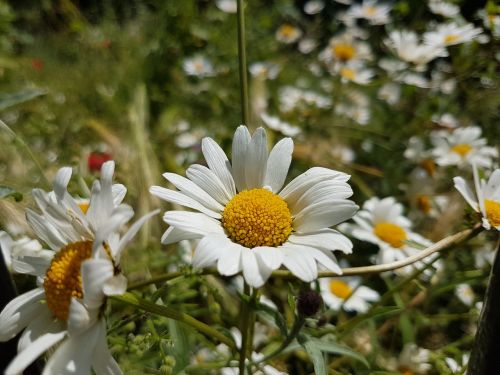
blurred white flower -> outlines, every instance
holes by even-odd
[[[206,57],[199,55],[193,57],[185,59],[183,63],[183,69],[187,75],[195,76],[200,78],[214,76],[215,72],[212,64]]]
[[[303,34],[301,30],[298,28],[290,24],[286,23],[285,23],[278,28],[275,35],[276,39],[281,42],[287,44],[291,44],[297,42]]]
[[[389,14],[391,10],[391,6],[387,4],[381,4],[374,0],[363,0],[362,4],[355,4],[350,7],[347,12],[347,17],[355,19],[366,19],[370,24],[375,25],[381,25],[386,24],[390,22],[390,18]]]
[[[393,105],[397,104],[399,102],[401,95],[401,86],[395,83],[386,83],[378,90],[377,97],[382,100],[386,101],[388,104]]]
[[[339,69],[339,72],[342,82],[353,82],[362,85],[366,85],[370,83],[375,74],[373,70],[365,68],[361,65],[357,64],[349,64]]]
[[[339,35],[330,38],[328,45],[325,49],[323,49],[319,55],[319,60],[327,64],[336,64],[341,66],[346,63],[353,61],[370,60],[373,58],[370,47],[367,43],[357,40],[353,34],[347,31]],[[333,69],[337,69],[335,66]]]
[[[444,359],[444,360],[449,369],[451,370],[453,374],[459,375],[464,373],[467,367],[468,361],[469,363],[470,353],[464,353],[461,358],[461,362],[459,364],[454,358],[448,357]]]
[[[304,5],[303,9],[306,14],[312,15],[316,14],[320,12],[324,9],[325,5],[325,3],[321,0],[308,0]]]
[[[378,292],[361,284],[362,279],[357,277],[353,277],[351,278],[320,278],[320,284],[321,294],[324,301],[329,308],[337,311],[342,307],[348,311],[354,311],[358,313],[366,313],[370,307],[370,304],[379,300],[380,296]]]
[[[281,66],[278,64],[270,62],[257,62],[250,65],[249,70],[251,75],[255,77],[260,77],[266,79],[274,80],[277,77],[281,70]]]
[[[464,304],[468,306],[472,306],[474,302],[475,295],[472,289],[469,284],[462,283],[457,286],[455,290],[455,294],[460,301]]]
[[[427,64],[430,61],[438,57],[444,57],[448,55],[447,51],[440,45],[427,45],[420,43],[419,39],[416,33],[412,31],[400,30],[394,30],[389,33],[389,37],[385,40],[385,44],[402,60],[414,64],[418,66]]]
[[[451,18],[455,17],[455,16],[459,15],[460,11],[460,9],[457,5],[441,0],[429,0],[428,3],[429,8],[432,13],[440,15],[444,17]]]
[[[292,125],[282,120],[275,116],[272,116],[266,113],[261,114],[261,118],[265,125],[271,129],[279,132],[286,136],[294,137],[301,133],[301,129],[297,126]]]
[[[436,30],[427,32],[423,35],[424,43],[429,46],[439,48],[468,42],[478,37],[482,32],[482,28],[475,28],[473,24],[468,23],[461,26],[453,22],[449,23],[437,25]]]
[[[432,121],[442,127],[448,128],[449,129],[453,129],[459,127],[459,123],[455,116],[449,113],[444,113],[440,115],[436,114],[435,113],[432,117]]]
[[[237,11],[237,1],[235,0],[216,0],[216,6],[222,11],[228,13],[236,13]]]
[[[304,54],[308,54],[312,52],[317,47],[318,43],[315,39],[309,38],[304,38],[299,42],[298,47],[299,52],[303,53]]]

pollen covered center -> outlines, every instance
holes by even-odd
[[[334,55],[338,58],[345,61],[350,60],[354,57],[356,52],[354,47],[352,45],[345,43],[339,43],[334,45],[333,50]]]
[[[43,285],[45,292],[47,306],[52,312],[56,318],[64,321],[67,320],[70,302],[72,297],[83,298],[81,273],[80,272],[81,263],[85,260],[90,258],[92,254],[92,241],[80,241],[69,244],[63,248],[54,256],[46,274]]]
[[[373,230],[374,234],[378,237],[383,241],[389,244],[395,248],[400,248],[404,245],[404,241],[408,238],[405,230],[401,227],[395,224],[387,222],[381,222],[376,224]]]
[[[243,191],[234,196],[226,206],[222,215],[222,224],[231,240],[249,248],[261,246],[267,246],[276,247],[284,243],[292,231],[292,217],[289,209],[285,201],[277,195],[265,189],[252,189]]]
[[[500,202],[495,201],[486,199],[485,202],[485,209],[487,218],[491,225],[495,227],[500,226]]]
[[[457,144],[451,148],[451,151],[454,152],[462,157],[464,157],[469,153],[472,151],[472,147],[468,144]]]
[[[330,289],[330,292],[339,298],[343,299],[344,300],[350,297],[353,291],[351,287],[346,283],[340,280],[332,280],[329,285]]]

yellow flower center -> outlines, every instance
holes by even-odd
[[[265,189],[252,189],[243,191],[236,195],[231,200],[226,206],[222,215],[222,223],[229,237],[234,241],[248,248],[263,246],[269,246],[276,247],[284,243],[292,231],[292,217],[289,209],[285,201],[277,195]]]
[[[455,42],[459,39],[458,35],[454,34],[449,34],[445,36],[444,41],[445,44],[450,44]]]
[[[79,207],[83,213],[84,214],[86,214],[88,210],[89,206],[89,202],[82,202],[78,204]]]
[[[451,148],[451,151],[456,153],[462,157],[466,157],[465,156],[472,151],[472,146],[471,146],[468,144],[457,144]]]
[[[330,292],[339,298],[344,299],[344,300],[351,296],[351,295],[353,291],[351,287],[346,283],[340,280],[332,280],[329,285],[330,289]]]
[[[406,231],[401,227],[395,224],[387,222],[383,222],[376,224],[373,230],[374,234],[378,237],[383,241],[389,244],[395,248],[399,248],[403,246],[404,242],[407,238]]]
[[[498,202],[491,200],[486,199],[485,202],[485,209],[487,218],[491,225],[495,227],[500,226],[500,202]]]
[[[431,211],[432,205],[431,207],[431,202],[429,196],[425,195],[420,195],[418,196],[417,197],[417,206],[423,213],[427,214]]]
[[[377,9],[375,7],[371,6],[368,6],[363,9],[363,14],[368,17],[374,16],[377,12]]]
[[[46,274],[43,285],[45,292],[47,306],[53,313],[56,318],[61,320],[66,321],[68,316],[70,302],[72,297],[83,298],[81,273],[80,272],[81,263],[85,260],[90,258],[92,254],[92,241],[81,241],[69,244],[63,248],[54,256]]]
[[[352,69],[348,68],[342,68],[340,72],[341,76],[350,80],[354,80],[356,76],[356,72]]]
[[[280,34],[285,37],[288,38],[290,38],[294,36],[295,32],[295,27],[291,25],[287,24],[284,25],[280,27]]]
[[[335,44],[333,47],[333,52],[335,56],[341,60],[347,61],[352,59],[355,55],[356,51],[354,47],[351,45],[347,43],[338,43],[340,44]]]

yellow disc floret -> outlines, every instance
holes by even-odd
[[[284,243],[292,231],[292,217],[289,209],[285,201],[277,195],[265,189],[254,189],[242,191],[231,199],[231,200],[226,206],[222,215],[222,224],[231,240],[249,248],[261,246],[267,246],[276,247]]]
[[[336,57],[341,60],[346,61],[351,60],[355,55],[356,51],[354,47],[350,44],[346,43],[338,43],[333,46],[333,52]]]
[[[444,42],[446,45],[451,44],[457,42],[459,38],[458,35],[454,34],[449,34],[445,36],[444,41]]]
[[[461,156],[461,157],[465,157],[466,155],[472,151],[472,149],[471,145],[467,144],[457,144],[451,148],[451,151]]]
[[[404,242],[407,238],[406,231],[401,227],[395,224],[388,222],[380,222],[375,225],[373,230],[374,234],[378,237],[383,241],[389,244],[395,248],[399,248],[403,246]]]
[[[356,77],[356,71],[352,69],[343,67],[340,71],[340,75],[345,78],[350,80],[354,80]]]
[[[495,201],[486,199],[485,202],[485,207],[486,215],[488,220],[492,226],[496,227],[500,226],[500,202]]]
[[[80,268],[83,261],[90,258],[92,253],[92,241],[80,241],[69,244],[63,248],[54,256],[45,276],[44,285],[47,306],[51,310],[55,317],[63,321],[67,320],[70,302],[72,297],[83,298],[81,273]]]
[[[350,297],[353,291],[351,287],[346,283],[340,280],[332,280],[329,285],[330,289],[330,292],[339,298],[344,299],[344,300]]]

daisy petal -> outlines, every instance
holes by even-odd
[[[213,265],[219,258],[223,251],[220,244],[226,242],[227,238],[224,234],[219,234],[213,233],[207,235],[201,239],[196,248],[193,258],[193,266],[196,268],[204,268]]]
[[[95,316],[91,318],[91,315],[85,306],[79,301],[75,298],[71,298],[68,320],[68,331],[69,335],[76,335],[80,334],[89,328],[93,324],[95,323]]]
[[[274,270],[278,269],[282,264],[284,258],[284,254],[280,248],[272,247],[257,247],[252,249],[252,250],[257,256],[269,269]]]
[[[331,200],[315,204],[307,207],[297,214],[293,223],[295,229],[299,232],[308,232],[330,227],[338,224],[351,218],[355,214],[359,207],[351,201],[340,199],[331,199]]]
[[[284,245],[283,249],[285,256],[284,255],[283,265],[287,268],[296,276],[300,279],[306,282],[311,282],[317,278],[317,266],[315,261],[313,257],[306,253],[302,253],[295,248]]]
[[[26,213],[26,218],[29,223],[31,227],[38,237],[40,239],[47,244],[55,251],[57,251],[66,245],[66,243],[57,230],[52,224],[48,223],[46,219],[42,216],[27,208]]]
[[[470,206],[477,212],[479,212],[479,207],[477,202],[477,198],[476,198],[464,179],[461,177],[454,177],[453,179],[455,188],[456,188]]]
[[[81,268],[82,284],[84,304],[91,309],[100,307],[103,303],[104,299],[103,286],[107,280],[113,276],[114,272],[112,263],[106,259],[89,259],[82,262]]]
[[[43,335],[47,333],[55,333],[59,332],[64,331],[63,323],[58,320],[54,320],[53,313],[48,309],[41,309],[36,317],[26,328],[23,332],[18,342],[18,352],[22,352],[27,348],[37,339]]]
[[[226,155],[219,145],[212,139],[207,137],[202,140],[202,152],[209,167],[219,178],[224,185],[225,188],[229,193],[233,197],[236,193],[235,184],[232,176],[231,169],[231,165]]]
[[[12,259],[12,267],[15,272],[24,274],[28,274],[36,276],[44,276],[48,267],[49,267],[51,262],[54,255],[54,251],[44,250],[40,250],[37,255],[31,256],[17,256]]]
[[[113,203],[115,207],[121,204],[127,192],[127,188],[122,184],[112,184],[112,189]]]
[[[340,250],[347,254],[352,253],[353,244],[348,238],[339,232],[328,228],[326,228],[318,231],[306,233],[295,233],[289,236],[288,241],[296,244],[314,247],[323,250]]]
[[[297,213],[306,207],[314,204],[319,203],[333,199],[345,199],[350,197],[353,193],[352,189],[346,182],[334,180],[325,180],[327,181],[322,181],[308,189],[295,203],[290,206],[292,213]]]
[[[267,168],[268,153],[267,146],[267,137],[264,128],[258,128],[254,134],[248,146],[246,156],[247,159],[245,163],[245,180],[247,189],[259,188],[263,187]]]
[[[249,132],[246,126],[240,125],[237,129],[234,135],[232,145],[232,172],[236,187],[238,191],[242,191],[247,188],[245,174],[246,156],[248,144],[250,143],[251,137]]]
[[[126,292],[127,286],[127,281],[126,277],[122,274],[119,274],[112,277],[106,281],[103,287],[103,291],[106,296],[122,295]]]
[[[218,272],[222,275],[227,276],[231,276],[236,274],[242,270],[241,254],[246,249],[240,245],[233,243],[228,239],[226,238],[226,243],[220,245],[221,247],[221,253],[218,259],[217,266]]]
[[[56,175],[53,185],[53,189],[56,196],[58,200],[63,200],[66,193],[68,184],[71,178],[72,172],[72,167],[64,167],[59,169]]]
[[[213,171],[206,167],[201,165],[194,164],[189,167],[186,172],[187,177],[198,186],[201,188],[218,202],[224,206],[232,197],[218,177],[214,173]]]
[[[122,373],[116,362],[113,358],[108,348],[106,334],[106,329],[104,319],[99,324],[99,332],[97,338],[96,345],[92,357],[92,367],[97,375],[122,375]]]
[[[293,148],[293,142],[291,138],[284,138],[276,144],[270,153],[267,162],[267,169],[264,181],[264,186],[270,186],[273,192],[277,193],[282,187],[285,181],[291,163]]]
[[[184,231],[199,235],[206,235],[210,233],[216,233],[223,234],[224,232],[220,222],[201,213],[196,213],[181,211],[169,211],[164,214],[163,220],[168,224]]]
[[[176,227],[170,226],[164,233],[161,238],[161,243],[165,245],[176,243],[183,240],[189,240],[201,238],[204,235],[193,233]]]
[[[177,191],[172,190],[168,189],[158,186],[153,186],[148,190],[151,194],[163,200],[199,211],[209,216],[217,219],[221,218],[220,213],[207,208],[201,204],[196,200]]]
[[[255,288],[261,287],[269,277],[272,271],[266,267],[260,264],[256,256],[251,249],[244,249],[242,252],[242,257],[243,275],[246,282],[251,286]]]

